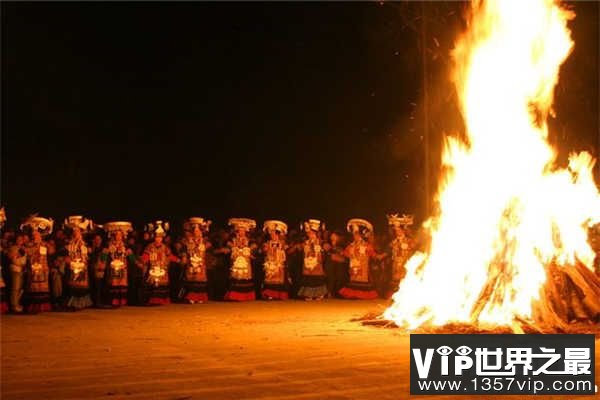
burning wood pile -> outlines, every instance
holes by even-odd
[[[574,46],[567,24],[575,14],[551,0],[491,0],[472,3],[466,32],[459,37],[453,53],[455,64],[453,74],[466,132],[447,137],[443,154],[443,171],[436,200],[438,210],[423,226],[430,240],[426,250],[418,252],[406,263],[407,274],[393,297],[394,302],[383,314],[384,321],[391,321],[398,326],[420,331],[565,332],[581,329],[598,329],[600,314],[600,281],[594,271],[595,253],[590,244],[589,229],[600,222],[600,195],[592,173],[595,160],[587,152],[570,154],[568,166],[558,166],[557,151],[549,144],[547,119],[551,116],[554,90],[559,78],[559,69]]]

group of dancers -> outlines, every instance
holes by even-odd
[[[221,235],[209,237],[211,221],[200,217],[189,218],[183,224],[183,236],[175,241],[168,235],[168,222],[158,221],[145,225],[142,247],[129,221],[112,221],[99,226],[83,216],[69,216],[53,236],[54,220],[35,215],[26,219],[14,235],[3,235],[3,265],[9,267],[0,274],[2,312],[35,313],[52,310],[73,311],[89,307],[112,308],[128,305],[161,305],[174,301],[195,304],[215,299],[234,301],[303,299],[316,301],[331,297],[351,299],[371,299],[390,296],[397,288],[405,273],[405,264],[416,247],[410,231],[414,219],[408,215],[389,215],[390,240],[386,246],[375,245],[373,225],[368,220],[355,218],[347,221],[348,245],[344,244],[344,231],[326,231],[321,220],[309,219],[301,224],[301,236],[289,238],[287,224],[278,220],[266,220],[259,231],[256,221],[246,218],[231,218],[228,222],[229,232],[221,231]],[[373,270],[373,265],[386,266],[386,290],[377,290]],[[225,271],[222,296],[215,289],[219,284],[217,271]],[[0,223],[5,223],[4,213],[0,210]]]

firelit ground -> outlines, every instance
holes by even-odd
[[[1,396],[2,400],[23,399],[109,399],[169,399],[173,400],[202,399],[405,399],[409,397],[409,337],[399,330],[362,325],[351,320],[386,307],[386,301],[354,301],[328,300],[321,302],[292,301],[272,303],[258,301],[244,304],[212,303],[197,305],[176,305],[148,308],[127,307],[119,310],[87,310],[76,313],[49,313],[32,316],[1,316]],[[598,341],[596,359],[600,359]]]

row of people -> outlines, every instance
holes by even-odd
[[[3,250],[10,272],[7,277],[8,287],[1,281],[3,309],[15,312],[37,312],[58,309],[76,310],[92,306],[115,307],[126,305],[160,305],[175,300],[201,304],[213,297],[231,301],[246,301],[261,298],[267,300],[287,300],[290,296],[314,301],[333,296],[351,299],[370,299],[378,297],[373,271],[375,265],[386,265],[389,276],[386,297],[394,292],[405,272],[404,264],[416,246],[408,231],[413,217],[390,215],[388,221],[393,237],[386,249],[377,249],[373,242],[373,225],[364,219],[350,219],[346,229],[352,236],[350,243],[343,247],[341,232],[332,232],[325,238],[324,225],[319,220],[309,219],[302,224],[302,240],[289,240],[287,224],[276,220],[265,221],[262,228],[263,238],[257,234],[256,221],[245,218],[229,219],[230,236],[220,235],[212,241],[208,236],[212,222],[195,216],[185,221],[183,237],[174,243],[167,243],[169,224],[161,221],[146,225],[145,233],[148,244],[138,250],[129,236],[134,236],[132,224],[125,221],[108,222],[101,227],[109,239],[104,246],[93,222],[80,216],[69,216],[62,225],[66,236],[49,239],[54,224],[51,219],[31,215],[20,227],[21,232]],[[224,295],[215,294],[214,270],[227,271]]]

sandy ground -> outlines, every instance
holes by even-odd
[[[350,319],[386,307],[383,301],[351,301],[331,300],[318,303],[292,301],[276,303],[256,302],[242,304],[214,303],[199,305],[174,305],[151,308],[128,307],[118,310],[88,310],[77,313],[50,313],[33,316],[3,316],[1,323],[1,399],[173,399],[403,399],[409,397],[408,336],[398,330],[363,326]],[[596,361],[600,360],[599,343],[597,342]],[[514,400],[516,396],[502,396]]]

